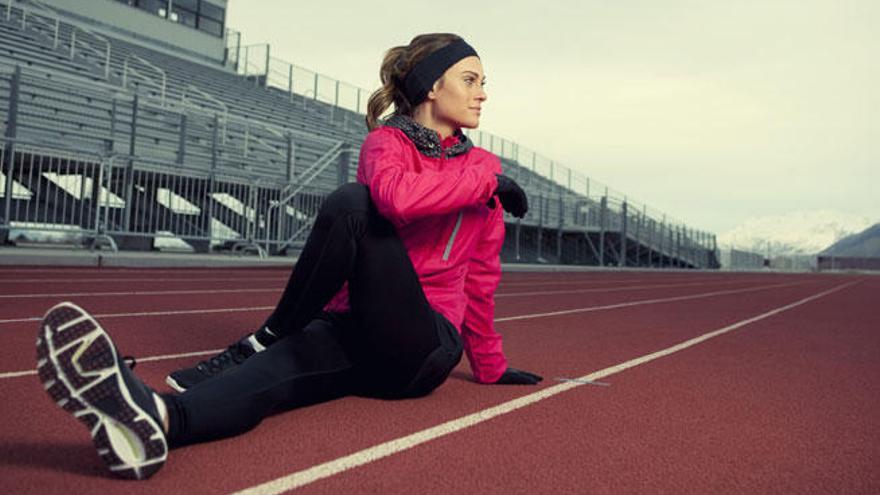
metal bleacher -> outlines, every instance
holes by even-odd
[[[361,113],[301,95],[278,90],[256,75],[242,75],[220,65],[169,54],[132,42],[97,34],[82,23],[33,0],[7,0],[0,12],[0,110],[2,114],[4,174],[0,192],[24,187],[47,203],[48,192],[77,204],[94,201],[95,215],[77,219],[77,227],[94,246],[102,240],[126,249],[150,249],[158,236],[177,237],[199,251],[222,245],[255,250],[261,254],[283,252],[302,243],[322,197],[354,176],[357,150],[367,132]],[[542,169],[536,153],[521,152],[515,144],[500,140],[501,152],[496,151],[494,135],[468,132],[476,144],[499,154],[505,171],[526,188],[532,208],[524,220],[508,219],[509,243],[508,258],[524,261],[661,266],[713,266],[714,237],[665,221],[604,188],[561,167]],[[72,223],[71,218],[51,217],[46,206],[43,218],[35,218],[22,194],[5,194],[0,234],[19,224],[55,226]],[[76,182],[81,192],[58,186],[59,177]],[[67,167],[65,175],[53,171],[60,166]]]
[[[217,159],[231,171],[239,169],[254,175],[276,178],[286,175],[290,141],[294,140],[297,165],[314,163],[337,143],[339,136],[299,131],[309,129],[309,119],[300,117],[299,122],[282,122],[282,126],[270,125],[268,117],[279,107],[253,97],[261,94],[245,81],[224,70],[171,62],[173,58],[117,40],[110,40],[109,69],[101,66],[103,54],[81,48],[72,58],[67,55],[74,24],[59,22],[58,48],[51,49],[53,34],[43,32],[52,22],[29,23],[23,31],[19,19],[24,10],[11,9],[11,18],[0,26],[5,52],[0,64],[22,66],[23,117],[17,123],[19,135],[30,135],[29,128],[41,139],[48,132],[58,134],[77,149],[124,152],[158,161],[175,163],[188,168],[205,169],[212,158],[214,125],[219,127]],[[164,86],[160,88],[157,75],[135,65],[145,66],[152,58],[163,64]],[[136,97],[138,107],[134,148],[129,147]],[[29,17],[40,19],[42,15],[31,11]]]

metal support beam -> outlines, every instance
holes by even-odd
[[[563,237],[564,215],[564,201],[561,195],[560,195],[558,203],[559,213],[559,221],[557,229],[557,263],[562,263],[562,249]]]
[[[286,136],[287,148],[287,166],[286,175],[287,183],[291,184],[295,181],[296,173],[295,167],[296,159],[296,151],[295,144],[293,140],[292,134],[288,133]]]
[[[521,238],[521,219],[517,218],[515,226],[515,260],[520,262],[521,256],[520,248]]]
[[[316,100],[318,99],[318,94],[319,78],[319,74],[315,72],[314,79],[314,88],[313,99]]]
[[[215,113],[213,117],[213,125],[211,155],[211,170],[207,182],[206,190],[207,212],[207,217],[205,221],[207,224],[206,232],[209,239],[213,238],[213,223],[215,203],[213,196],[212,197],[216,184],[216,171],[218,167],[218,160],[219,152],[218,147],[220,142],[219,127],[219,115]]]
[[[133,190],[134,160],[130,157],[127,161],[127,165],[124,178],[125,210],[123,217],[123,228],[126,233],[131,231],[132,216],[135,210],[132,208]],[[138,130],[138,121],[140,101],[139,95],[135,93],[132,103],[132,114],[129,145],[129,157],[136,156],[136,146]]]
[[[641,232],[641,225],[643,220],[643,216],[638,212],[636,212],[636,231],[634,237],[636,246],[635,247],[635,266],[641,266],[641,249],[642,245]]]
[[[293,65],[289,63],[288,68],[289,68],[288,73],[288,100],[293,101],[294,90],[293,81],[294,83],[293,74]]]
[[[681,253],[681,244],[682,240],[681,231],[681,227],[676,225],[675,232],[675,265],[678,269],[682,266]]]
[[[266,46],[265,74],[262,86],[264,87],[268,87],[268,81],[270,73],[271,55],[270,57],[271,45],[267,43]]]
[[[627,267],[627,246],[628,224],[628,205],[625,199],[621,206],[621,220],[620,243],[620,255],[618,258],[618,266],[623,267]]]
[[[105,145],[105,150],[107,153],[111,153],[115,150],[115,146],[118,118],[118,101],[116,97],[111,98],[110,130],[110,136]]]
[[[180,113],[179,134],[179,142],[178,146],[177,163],[182,166],[185,162],[186,150],[187,120],[187,117],[185,113]]]
[[[600,223],[599,246],[599,266],[605,266],[605,233],[607,225],[607,188],[606,193],[600,200]]]
[[[539,195],[538,199],[539,209],[538,216],[539,220],[538,225],[536,238],[537,240],[537,257],[539,261],[542,257],[543,237],[543,229],[545,213],[545,207],[543,195]]]
[[[3,166],[5,178],[3,220],[0,225],[8,225],[11,220],[12,201],[14,186],[13,175],[14,158],[15,154],[14,147],[14,140],[17,136],[18,105],[20,97],[21,71],[21,67],[16,65],[10,84],[10,97],[5,137],[11,139],[7,141],[3,151]],[[6,242],[8,235],[8,231],[4,228],[0,233],[0,241]]]

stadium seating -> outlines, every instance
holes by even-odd
[[[0,15],[0,107],[5,118],[2,131],[18,140],[94,155],[100,161],[113,153],[136,169],[173,174],[196,174],[262,183],[256,194],[287,205],[287,209],[274,206],[276,217],[272,226],[265,219],[250,218],[249,237],[269,237],[270,231],[298,233],[289,239],[273,239],[270,251],[297,245],[306,233],[295,194],[319,195],[354,177],[357,148],[367,132],[362,115],[315,99],[263,86],[259,78],[243,77],[224,67],[167,53],[128,41],[97,35],[58,13],[34,10],[22,30],[22,10],[11,8],[9,20]],[[706,243],[686,235],[676,241],[676,253],[666,240],[673,231],[638,213],[624,213],[623,200],[614,201],[581,195],[509,158],[502,158],[504,170],[526,188],[533,206],[524,220],[509,225],[534,241],[517,253],[518,260],[563,261],[565,248],[587,243],[595,254],[604,253],[608,237],[615,256],[585,256],[598,263],[627,261],[627,239],[636,249],[636,263],[643,263],[638,248],[686,266],[708,265]],[[277,228],[279,217],[297,217],[296,227]],[[189,232],[185,237],[210,236],[209,219],[202,219],[202,233]],[[579,241],[564,240],[568,232],[585,237]],[[15,122],[8,121],[15,91]],[[237,200],[243,203],[255,193],[244,191]],[[179,196],[197,204],[200,199],[181,192]],[[637,227],[618,237],[625,223]],[[143,234],[163,228],[147,225]],[[70,45],[72,37],[78,36],[73,51]],[[231,235],[245,237],[240,228]]]

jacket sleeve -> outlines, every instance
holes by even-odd
[[[500,253],[505,234],[502,209],[498,204],[488,218],[483,234],[469,262],[465,285],[465,290],[468,302],[462,327],[462,336],[465,350],[476,381],[482,383],[495,383],[507,368],[507,361],[502,350],[502,339],[495,329],[494,324],[495,292],[501,277]]]
[[[403,223],[425,216],[447,214],[465,207],[488,202],[497,186],[497,179],[489,167],[474,166],[452,171],[410,170],[406,165],[409,151],[402,139],[391,130],[381,129],[370,134],[362,145],[359,160],[359,167],[365,183],[370,189],[371,197],[380,214],[390,219]]]

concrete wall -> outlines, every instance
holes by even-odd
[[[157,47],[166,51],[174,49],[219,63],[223,63],[225,43],[223,39],[171,21],[150,13],[113,0],[40,0],[45,4],[71,14],[77,20],[88,24],[92,30],[112,36],[126,38],[139,43]],[[211,4],[226,8],[227,0],[210,0]]]

